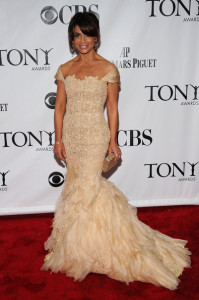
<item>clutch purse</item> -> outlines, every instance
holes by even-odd
[[[105,172],[109,171],[110,169],[118,163],[118,160],[114,161],[115,155],[116,154],[112,153],[111,154],[106,157],[105,157],[102,168],[102,171]]]

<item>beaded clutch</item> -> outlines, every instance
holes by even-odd
[[[116,165],[118,163],[117,159],[116,161],[114,161],[115,155],[116,154],[112,153],[111,154],[106,157],[105,157],[102,168],[102,171],[105,172],[109,171],[112,167]]]

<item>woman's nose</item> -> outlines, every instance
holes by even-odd
[[[82,33],[81,40],[83,43],[85,39],[85,37]]]

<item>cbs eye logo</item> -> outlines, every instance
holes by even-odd
[[[48,108],[53,109],[55,108],[56,97],[56,93],[54,92],[50,92],[52,93],[48,93],[45,98],[44,101],[45,104]]]
[[[87,6],[79,4],[74,4],[76,5],[65,5],[61,7],[59,11],[57,11],[54,7],[50,6],[47,6],[42,9],[40,15],[41,19],[45,24],[50,25],[54,24],[57,21],[58,17],[61,22],[66,25],[67,24],[70,22],[70,19],[74,13],[82,11],[88,11],[93,13],[96,14],[96,15],[99,20],[99,15],[96,10],[98,10],[98,5],[94,4],[89,4],[91,5],[87,7]]]
[[[58,17],[58,13],[56,9],[54,7],[50,6],[47,6],[43,8],[41,12],[41,18],[44,23],[49,25],[53,24],[57,21]]]
[[[50,174],[48,179],[49,183],[52,187],[57,187],[61,186],[64,182],[64,177],[62,173],[58,172],[54,172]]]

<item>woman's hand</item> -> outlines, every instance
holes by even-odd
[[[60,144],[55,144],[54,147],[54,152],[57,157],[61,160],[65,162],[66,154],[65,147],[62,141]]]
[[[121,150],[118,145],[117,142],[113,141],[111,141],[108,148],[108,155],[110,155],[113,151],[115,155],[114,161],[118,160],[122,154]]]

